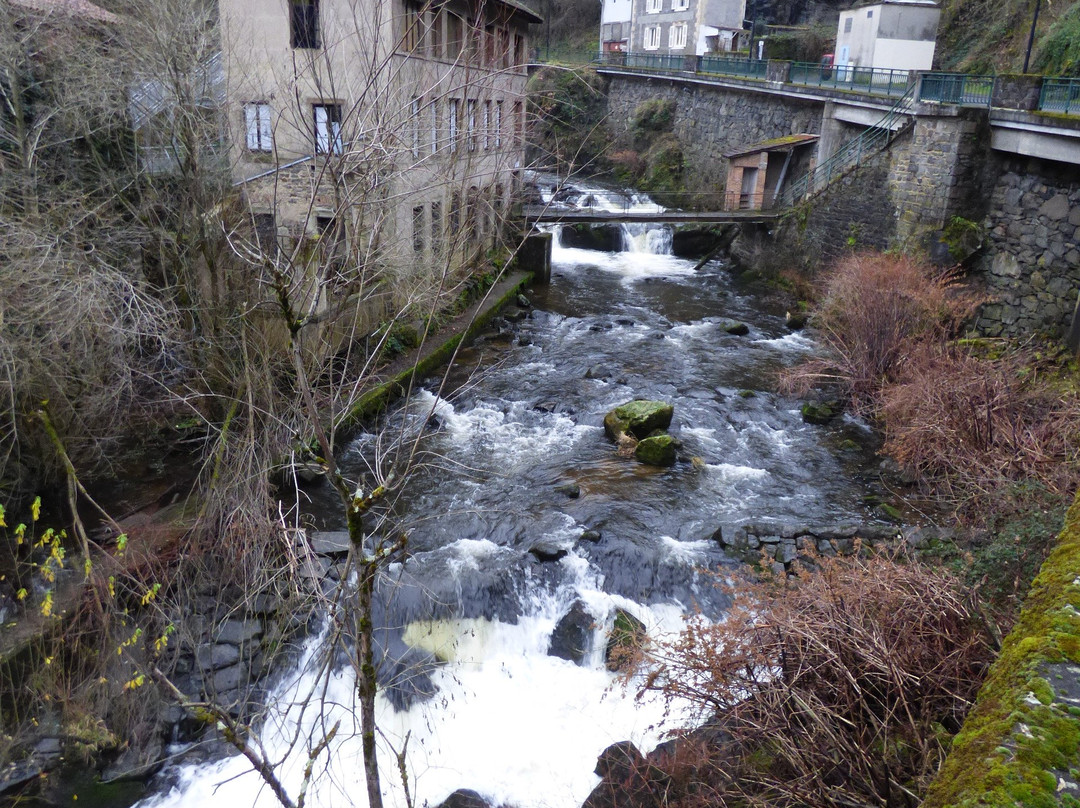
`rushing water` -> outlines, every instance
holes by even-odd
[[[659,227],[627,231],[628,251],[609,254],[555,247],[553,283],[534,290],[528,318],[496,327],[463,353],[441,400],[428,387],[390,421],[407,429],[428,429],[424,450],[441,459],[413,476],[399,509],[409,535],[410,559],[392,566],[379,589],[379,621],[387,654],[379,711],[380,729],[399,750],[407,734],[410,786],[417,805],[436,805],[456,788],[473,788],[497,806],[577,808],[598,780],[591,772],[597,754],[610,743],[629,738],[648,751],[661,737],[662,704],[634,699],[603,666],[603,637],[617,607],[637,615],[654,635],[677,630],[683,614],[696,609],[712,620],[722,616],[726,601],[702,569],[725,571],[731,567],[711,535],[746,522],[832,522],[861,517],[864,488],[833,447],[854,424],[825,428],[803,424],[795,401],[773,393],[776,372],[814,350],[810,338],[785,328],[782,311],[737,288],[719,264],[696,271],[692,262],[665,255],[671,235]],[[351,668],[320,679],[314,674],[316,641],[278,687],[276,703],[283,706],[260,733],[271,760],[286,759],[281,778],[294,794],[300,783],[306,748],[285,754],[295,732],[315,740],[340,719],[339,736],[318,762],[309,805],[366,805]],[[672,469],[656,469],[616,455],[601,426],[605,411],[633,398],[664,399],[676,405],[671,432],[682,441],[682,460]],[[149,801],[154,805],[203,806],[275,805],[275,799],[240,756],[171,771],[173,788]],[[574,603],[582,604],[596,624],[591,650],[581,666],[547,654],[553,628]],[[344,452],[343,467],[359,477],[378,448],[376,435],[362,435]],[[383,777],[389,806],[405,805],[393,756],[384,748]],[[569,201],[611,208],[628,200],[592,187]],[[541,562],[528,551],[539,542],[567,551],[560,560]],[[748,323],[749,336],[731,336],[722,329],[724,317]],[[318,688],[321,710],[293,708],[314,688]],[[576,482],[581,496],[572,499],[561,486]],[[343,526],[327,510],[324,528]],[[599,532],[598,542],[580,539],[586,530]]]

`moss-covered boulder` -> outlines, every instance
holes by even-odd
[[[836,402],[807,402],[802,405],[801,409],[802,419],[807,423],[815,425],[824,425],[828,423],[840,413],[840,408]]]
[[[672,436],[664,434],[643,438],[635,447],[635,456],[637,460],[646,464],[656,466],[673,466],[676,459],[676,441]]]
[[[607,413],[604,420],[605,432],[611,440],[618,442],[627,434],[639,440],[647,437],[656,430],[663,430],[669,428],[673,415],[673,405],[664,401],[634,400],[619,406]]]

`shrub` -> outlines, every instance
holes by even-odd
[[[828,354],[826,359],[801,366],[786,380],[788,389],[804,391],[814,384],[826,381],[839,384],[857,411],[873,412],[882,386],[893,380],[903,359],[917,342],[938,341],[952,332],[972,309],[974,301],[954,288],[953,279],[908,256],[862,252],[843,257],[825,279],[825,293],[813,320],[820,329]]]
[[[636,133],[645,136],[655,133],[671,132],[676,106],[675,100],[654,98],[644,101],[635,108],[633,114],[633,125]]]
[[[952,733],[958,730],[994,653],[979,617],[967,599],[962,583],[945,570],[880,557],[816,560],[819,572],[794,579],[767,580],[738,589],[729,617],[717,625],[691,619],[676,640],[653,650],[657,665],[643,688],[660,692],[670,700],[690,700],[709,723],[691,739],[713,738],[702,766],[689,778],[684,761],[669,775],[682,791],[669,805],[817,805],[914,806],[939,765]],[[661,767],[680,756],[660,755],[649,761]]]

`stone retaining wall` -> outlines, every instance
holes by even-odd
[[[983,271],[992,301],[982,308],[978,322],[979,331],[988,335],[1015,337],[1041,331],[1057,333],[1067,327],[1075,306],[1080,285],[1080,167],[1032,158],[1028,160],[1012,159],[1004,161],[991,192],[989,212],[985,220],[986,246],[977,266]]]

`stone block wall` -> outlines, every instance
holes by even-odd
[[[990,210],[985,220],[986,244],[978,265],[984,275],[991,300],[982,309],[976,325],[981,332],[992,336],[1017,336],[1043,331],[1057,334],[1066,328],[1072,316],[1080,286],[1080,167],[1052,161],[1019,158],[1004,161],[990,194]]]
[[[821,103],[757,91],[699,84],[663,77],[619,76],[611,81],[608,102],[609,106],[608,127],[611,138],[623,148],[629,147],[634,110],[644,101],[654,99],[672,99],[676,103],[673,130],[682,147],[686,166],[687,190],[696,193],[716,193],[718,202],[722,198],[726,179],[724,152],[773,138],[800,133],[818,134],[821,123]]]

